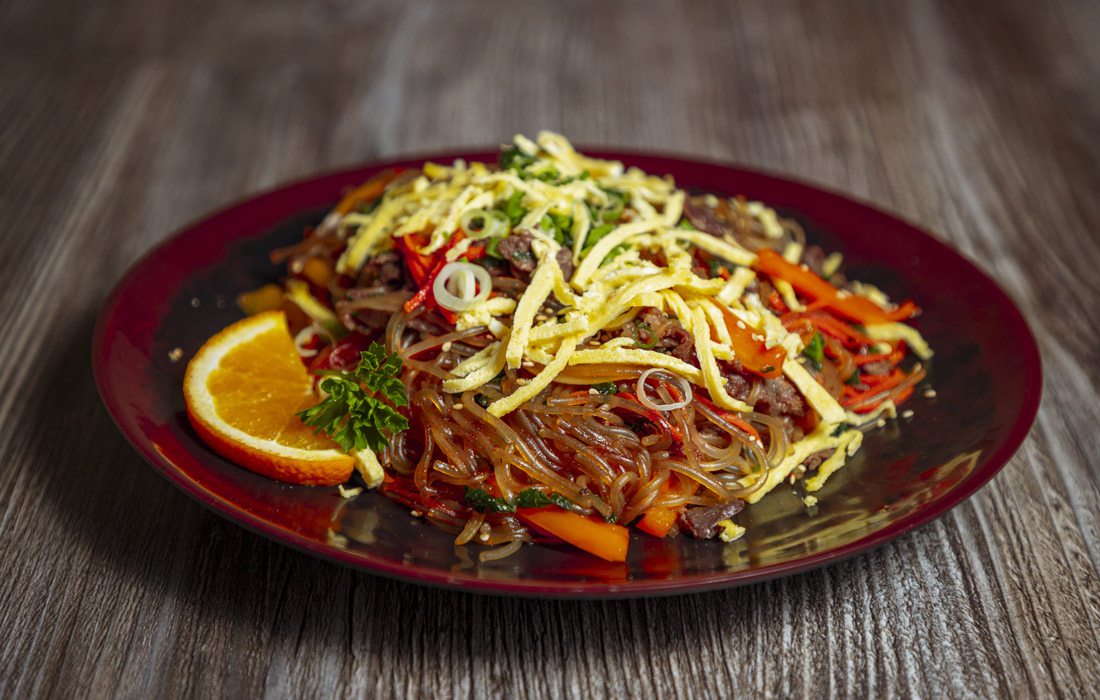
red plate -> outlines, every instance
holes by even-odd
[[[1034,420],[1041,392],[1040,359],[1034,337],[1010,299],[980,270],[938,240],[889,214],[815,187],[723,165],[647,155],[603,153],[655,174],[671,174],[682,187],[761,200],[804,223],[810,240],[843,253],[848,276],[878,285],[894,298],[914,298],[925,311],[915,323],[936,351],[926,383],[905,406],[915,413],[868,435],[861,452],[818,493],[819,505],[807,509],[792,490],[784,486],[742,514],[747,536],[734,544],[688,539],[657,540],[635,531],[627,564],[610,564],[562,546],[533,545],[502,561],[476,565],[476,548],[456,548],[450,538],[374,492],[345,503],[333,489],[293,487],[266,480],[220,458],[199,441],[186,420],[181,385],[186,362],[207,337],[241,316],[233,301],[238,293],[278,279],[280,270],[267,260],[270,249],[299,240],[304,227],[317,222],[345,189],[390,166],[417,167],[424,159],[373,165],[292,184],[228,208],[171,237],[134,266],[114,291],[99,316],[93,347],[94,372],[103,401],[124,435],[159,472],[199,502],[253,531],[311,554],[368,572],[449,588],[514,595],[565,597],[623,597],[700,591],[767,579],[823,565],[878,546],[940,516],[984,485],[1018,449]],[[495,152],[439,155],[432,160],[493,160]],[[182,360],[170,359],[175,348],[182,349]]]

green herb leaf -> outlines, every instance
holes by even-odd
[[[502,169],[509,169],[513,170],[522,175],[523,169],[535,162],[535,158],[524,153],[517,146],[511,146],[501,150],[499,158],[499,162]]]
[[[726,261],[720,258],[711,256],[707,258],[707,263],[711,279],[712,278],[719,277],[722,270],[724,269],[728,272],[730,268],[730,264]]]
[[[514,512],[515,508],[508,500],[501,497],[494,497],[484,490],[465,487],[464,494],[464,499],[473,509],[483,513],[491,513]]]
[[[641,321],[635,321],[632,335],[638,347],[649,350],[656,345],[658,339],[648,323]],[[642,340],[639,336],[639,332],[647,333],[650,338],[648,342]]]
[[[537,508],[555,505],[567,510],[576,510],[577,506],[561,495],[553,492],[548,493],[536,488],[527,488],[518,493],[514,499],[510,501],[501,497],[494,497],[484,490],[466,487],[464,491],[464,501],[477,511],[484,513],[512,513],[518,508]]]
[[[552,492],[548,493],[535,488],[527,488],[520,492],[513,501],[513,505],[517,508],[534,508],[555,505],[567,510],[575,510],[577,506],[560,494]]]
[[[500,237],[492,237],[489,241],[485,248],[487,257],[502,260],[504,259],[500,254],[498,248],[502,238]]]
[[[509,198],[504,206],[503,211],[510,221],[511,226],[515,226],[519,224],[527,212],[522,203],[525,193],[521,190],[516,190]]]
[[[835,428],[831,434],[831,437],[838,437],[843,433],[854,428],[850,423],[845,422],[840,424]]]
[[[572,223],[572,219],[566,216],[554,214],[548,214],[543,216],[540,222],[540,228],[545,232],[553,236],[556,242],[565,247],[571,248],[573,240],[571,235]]]
[[[851,386],[859,386],[861,383],[861,379],[860,372],[857,370],[852,373],[845,383]]]
[[[698,230],[691,222],[690,220],[685,217],[677,224],[676,228],[681,230],[694,231]]]
[[[599,383],[592,386],[595,389],[602,395],[615,395],[618,391],[618,385],[614,382],[606,382],[604,383]]]
[[[361,353],[359,365],[351,372],[321,372],[320,389],[328,395],[316,405],[298,413],[299,418],[318,432],[323,432],[347,452],[368,448],[376,452],[384,449],[391,435],[409,428],[408,420],[394,408],[409,405],[404,385],[398,376],[402,364],[396,354],[387,354],[382,344],[372,343],[369,348]]]
[[[589,233],[584,242],[583,251],[586,252],[594,246],[603,238],[616,228],[616,224],[606,223],[593,228]]]
[[[617,222],[621,219],[626,203],[627,197],[625,193],[617,190],[607,189],[602,190],[608,195],[609,203],[600,209],[599,215],[599,219],[604,222],[609,223]]]
[[[804,349],[803,353],[811,362],[816,370],[821,370],[824,359],[824,349],[825,345],[823,337],[819,332],[815,332],[813,337]]]

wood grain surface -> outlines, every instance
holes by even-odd
[[[15,0],[0,10],[0,391],[0,696],[198,697],[386,697],[1087,696],[1100,688],[1100,220],[1100,5],[1095,2],[628,2],[428,2],[141,0]],[[575,603],[499,599],[426,589],[351,572],[274,545],[202,509],[153,472],[126,444],[99,403],[89,368],[90,329],[108,290],[135,258],[186,222],[258,189],[321,170],[402,153],[491,144],[543,128],[559,129],[577,142],[679,152],[786,173],[870,200],[937,232],[988,270],[1020,304],[1040,339],[1047,385],[1036,427],[1020,452],[991,484],[946,517],[871,553],[804,575],[719,593],[653,600]]]

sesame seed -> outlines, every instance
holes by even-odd
[[[929,398],[934,398],[937,396],[937,392],[933,389],[927,389],[923,394],[924,397]]]
[[[453,407],[453,410],[462,410],[464,409],[464,405],[460,403],[456,403]]]
[[[418,510],[414,510],[410,511],[410,516],[417,518],[422,516],[422,512]]]
[[[191,298],[190,303],[193,308],[197,308],[199,307],[201,303],[200,299],[196,297],[196,298]]]
[[[169,360],[173,362],[178,362],[183,356],[183,351],[180,347],[176,347],[168,353]]]
[[[746,324],[742,321],[739,320],[737,323],[737,327],[740,329],[744,330],[747,328]]]
[[[518,386],[523,386],[527,384],[528,380],[525,378],[517,378],[516,382]]]
[[[885,419],[879,418],[876,422],[876,424],[875,424],[877,428],[881,428],[885,427],[886,423]]]
[[[479,541],[486,542],[489,540],[489,534],[487,533],[483,533],[478,536]]]
[[[589,388],[588,393],[591,395],[599,395],[600,393],[597,389],[593,388]]]
[[[450,341],[446,341],[448,342],[443,343],[441,347],[441,349],[445,352],[451,350],[452,346],[452,342]]]
[[[914,411],[910,409],[907,409],[901,414],[903,419],[908,419],[913,417],[914,415]]]
[[[528,368],[534,367],[534,363],[533,362],[529,360],[525,360],[522,364],[523,367]]]

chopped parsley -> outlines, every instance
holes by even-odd
[[[593,385],[592,388],[602,395],[613,395],[618,392],[618,388],[616,382],[605,382]]]
[[[350,372],[330,371],[321,372],[320,390],[327,395],[321,402],[297,414],[305,424],[314,428],[316,432],[323,432],[347,452],[368,448],[377,452],[384,448],[392,434],[409,429],[408,420],[395,409],[409,404],[404,385],[397,376],[402,366],[397,354],[387,354],[383,345],[375,342],[361,354],[357,367]]]

